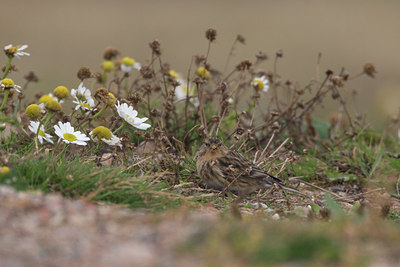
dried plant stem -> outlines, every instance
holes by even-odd
[[[231,57],[233,56],[233,52],[236,46],[237,41],[238,41],[236,37],[231,47],[226,61],[225,64],[223,71],[223,73],[225,73],[230,61]]]
[[[320,100],[321,97],[327,93],[330,89],[329,89],[324,92],[322,92],[323,89],[326,83],[329,79],[330,75],[326,75],[325,79],[324,80],[320,86],[315,96],[309,101],[308,101],[307,105],[303,110],[297,117],[296,115],[296,119],[300,119],[301,118],[313,107],[316,102]]]
[[[274,131],[271,136],[267,144],[261,153],[257,161],[255,156],[253,163],[257,166],[259,166],[261,163],[265,155],[266,151],[272,142],[275,136],[276,131]]]
[[[270,154],[268,158],[272,158],[282,147],[286,144],[289,139],[290,138],[286,138],[276,150],[272,153]]]

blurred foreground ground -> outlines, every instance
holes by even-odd
[[[400,34],[398,30],[400,2],[395,0],[381,1],[321,1],[317,0],[307,1],[194,1],[133,1],[119,0],[110,2],[89,0],[85,1],[31,1],[23,0],[4,3],[1,7],[11,11],[2,13],[0,20],[1,45],[14,44],[28,44],[31,56],[16,62],[23,72],[13,75],[18,83],[29,70],[35,71],[41,81],[30,88],[32,96],[38,92],[48,93],[60,84],[74,89],[78,84],[76,72],[80,66],[87,66],[97,71],[102,61],[102,53],[105,47],[113,46],[140,62],[146,62],[150,56],[149,42],[158,38],[162,46],[164,62],[169,62],[172,68],[186,75],[193,55],[206,53],[207,44],[203,34],[209,26],[218,30],[217,40],[210,53],[210,62],[215,68],[223,69],[231,45],[237,34],[242,34],[246,39],[246,47],[238,46],[229,67],[233,68],[235,64],[245,58],[253,59],[258,51],[266,52],[271,59],[261,66],[272,70],[274,52],[283,49],[284,57],[277,67],[284,80],[289,79],[304,86],[308,81],[314,78],[318,52],[323,52],[321,70],[331,69],[337,73],[345,66],[351,74],[358,74],[366,61],[375,63],[379,73],[375,79],[365,78],[357,80],[344,90],[350,103],[352,89],[357,89],[359,102],[352,106],[352,112],[366,112],[374,125],[383,126],[388,115],[395,115],[400,107],[400,77],[398,73],[400,66],[400,56],[398,49]],[[337,106],[328,104],[321,114],[325,118],[337,110]],[[6,57],[2,57],[0,63],[5,64]]]
[[[349,218],[336,219],[330,222],[317,221],[305,223],[298,220],[290,221],[286,219],[270,218],[263,216],[245,216],[242,221],[235,220],[234,216],[221,213],[211,206],[195,210],[180,209],[159,213],[152,213],[128,210],[115,206],[102,206],[82,200],[68,200],[57,194],[32,194],[14,191],[11,187],[0,186],[0,266],[180,266],[240,266],[272,264],[306,264],[338,266],[397,266],[400,262],[399,227],[391,222],[380,220]]]

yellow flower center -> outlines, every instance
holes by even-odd
[[[91,106],[86,103],[84,103],[81,105],[89,110],[91,109]]]
[[[9,48],[8,51],[9,53],[16,54],[14,53],[18,52],[18,48],[13,46]]]
[[[59,86],[54,89],[54,95],[60,99],[66,98],[69,94],[69,93],[68,89],[64,86]]]
[[[178,79],[178,73],[173,70],[170,70],[169,73],[170,76],[175,79]]]
[[[106,101],[107,105],[112,106],[116,104],[116,99],[114,95],[114,93],[113,95],[110,91],[108,94],[108,97]]]
[[[12,79],[6,78],[1,81],[1,82],[3,86],[5,89],[9,89],[14,87],[14,81]]]
[[[39,130],[38,135],[43,136],[41,137],[45,137],[45,133],[41,130]]]
[[[45,103],[45,107],[51,111],[52,111],[56,112],[61,110],[61,104],[57,101],[53,99]]]
[[[114,63],[111,61],[104,61],[102,64],[103,70],[106,72],[110,72],[114,70],[115,68]]]
[[[79,92],[76,96],[78,100],[82,101],[86,101],[86,98],[84,94],[80,93]]]
[[[39,102],[42,103],[46,103],[51,100],[55,100],[50,96],[48,95],[44,95],[40,97]]]
[[[261,90],[264,88],[264,84],[263,81],[259,80],[254,80],[255,85],[256,84],[255,88],[256,86],[256,89]]]
[[[203,67],[199,67],[196,72],[198,76],[199,74],[199,76],[204,78],[208,78],[210,77],[210,73],[207,69]]]
[[[9,167],[5,166],[2,166],[0,169],[0,174],[6,174],[10,171]]]
[[[76,140],[77,140],[76,136],[70,133],[65,133],[63,136],[64,139],[68,141],[72,142]]]
[[[122,64],[128,66],[133,66],[135,62],[135,60],[129,57],[124,57],[122,60]]]
[[[127,113],[126,116],[128,120],[130,117]],[[133,123],[136,121],[132,118],[131,121]]]
[[[28,117],[32,119],[34,119],[38,118],[41,113],[41,111],[40,107],[36,104],[32,104],[27,107],[25,112]]]
[[[103,139],[103,138],[108,140],[111,139],[112,135],[111,131],[106,127],[102,126],[99,126],[95,128],[92,133],[93,137],[97,137],[99,139]]]

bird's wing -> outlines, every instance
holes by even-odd
[[[219,163],[220,163],[224,173],[225,177],[241,177],[249,179],[256,180],[261,183],[275,184],[273,183],[283,184],[282,180],[267,173],[263,170],[255,165],[250,161],[238,152],[231,149],[225,156],[218,159]]]

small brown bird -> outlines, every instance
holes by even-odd
[[[234,193],[241,195],[249,194],[259,189],[267,189],[275,184],[284,189],[306,196],[295,189],[285,186],[282,180],[267,173],[255,165],[239,153],[239,152],[228,149],[218,138],[208,138],[204,143],[195,156],[197,172],[200,177],[205,183],[207,187],[219,190],[228,190]]]

